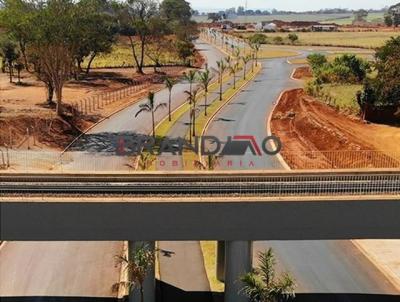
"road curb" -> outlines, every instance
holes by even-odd
[[[267,135],[270,136],[272,135],[271,123],[274,112],[284,94],[291,90],[285,90],[281,92],[274,105],[270,113],[266,118],[266,121]],[[290,166],[288,165],[280,153],[279,152],[276,156],[278,160],[284,168],[286,170],[291,170]],[[271,142],[273,148],[276,148],[276,146],[275,142]]]
[[[400,281],[395,275],[394,277],[392,272],[387,270],[385,267],[375,260],[363,246],[356,241],[358,240],[350,240],[351,243],[373,264],[389,281],[396,289],[400,291]]]

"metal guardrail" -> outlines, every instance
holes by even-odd
[[[400,201],[400,171],[372,171],[368,172],[346,171],[337,172],[333,171],[322,173],[315,171],[302,172],[273,173],[259,172],[246,173],[240,172],[220,173],[180,173],[122,174],[73,174],[69,175],[57,174],[53,175],[35,174],[0,174],[0,195],[13,194],[20,194],[69,195],[105,195],[164,196],[174,197],[185,196],[201,197],[206,196],[234,197],[257,196],[283,196],[353,196],[378,195],[399,196]]]

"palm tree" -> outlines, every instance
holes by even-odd
[[[155,96],[154,92],[149,92],[148,97],[148,102],[145,104],[143,104],[139,105],[140,109],[135,115],[135,118],[143,112],[151,112],[152,120],[152,126],[153,134],[154,140],[156,136],[155,129],[155,121],[154,116],[155,112],[160,108],[165,107],[168,105],[165,103],[161,103],[157,105],[155,105]]]
[[[244,64],[243,69],[244,70],[243,75],[243,79],[246,80],[247,65],[252,59],[251,55],[246,55],[242,57],[242,60]]]
[[[222,101],[222,91],[223,85],[222,81],[224,72],[226,71],[228,67],[225,63],[224,60],[221,60],[217,62],[218,69],[219,71],[219,75],[220,91],[220,95],[219,100]]]
[[[260,43],[253,43],[252,42],[251,47],[254,53],[255,61],[256,66],[258,63],[258,53],[260,49],[261,46]]]
[[[240,56],[241,52],[240,48],[239,47],[235,47],[233,51],[233,56],[238,60]]]
[[[190,106],[191,104],[190,113],[190,138],[190,144],[192,141],[192,137],[196,136],[195,121],[196,123],[196,115],[197,107],[196,109],[197,101],[197,96],[199,89],[196,89],[191,92],[189,91],[185,91],[185,92],[188,96],[187,101],[188,99]]]
[[[117,260],[120,264],[124,265],[128,272],[128,281],[122,281],[116,285],[121,285],[127,287],[131,292],[136,288],[138,288],[140,292],[141,302],[144,302],[144,290],[143,285],[146,277],[151,268],[154,266],[155,258],[155,250],[145,243],[140,246],[136,247],[134,251],[130,251],[128,256],[116,256]]]
[[[138,159],[138,164],[141,170],[145,171],[146,170],[151,166],[156,159],[151,153],[146,152],[142,152],[140,155],[140,157]]]
[[[204,102],[205,112],[205,116],[207,116],[208,91],[210,83],[211,82],[213,77],[212,76],[208,68],[204,72],[200,73],[200,77],[199,78],[201,85],[205,92],[204,95]]]
[[[229,69],[231,75],[233,75],[233,88],[236,89],[236,74],[239,70],[239,64],[237,61],[236,63],[232,65]]]
[[[273,302],[286,301],[294,297],[295,295],[294,291],[295,285],[294,279],[289,274],[285,273],[279,278],[276,278],[275,270],[276,260],[271,248],[266,252],[261,252],[258,257],[260,263],[258,268],[244,275],[239,279],[245,284],[241,291],[245,295],[253,302]]]
[[[225,59],[226,62],[229,68],[230,64],[231,66],[232,60],[231,56],[227,56]]]
[[[168,106],[169,122],[171,122],[171,104],[172,90],[176,82],[173,78],[167,77],[166,76],[165,83],[165,84],[169,92]]]
[[[189,73],[184,73],[184,79],[188,81],[190,85],[189,86],[189,90],[191,94],[193,87],[193,83],[195,83],[197,79],[197,71],[195,70],[190,70]]]

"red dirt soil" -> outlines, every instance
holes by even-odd
[[[310,67],[308,66],[304,66],[296,68],[293,74],[293,78],[300,80],[308,78],[311,78],[313,75]]]
[[[285,160],[292,169],[339,168],[367,168],[400,167],[400,128],[385,125],[367,124],[358,119],[345,116],[329,106],[306,95],[302,89],[294,89],[284,93],[274,111],[271,122],[272,133],[281,139],[283,146],[281,154]]]

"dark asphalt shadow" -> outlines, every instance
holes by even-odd
[[[188,292],[166,283],[161,281],[157,280],[157,302],[214,302],[213,297],[213,292]]]
[[[149,136],[132,132],[121,132],[117,133],[103,132],[104,133],[87,134],[83,135],[80,139],[73,144],[68,151],[82,152],[95,153],[102,153],[102,155],[112,155],[125,156],[132,155],[136,149],[135,145],[139,139],[144,140],[149,137]]]
[[[222,118],[223,117],[219,118],[216,120],[215,121],[230,122],[234,122],[236,121],[232,119]]]

